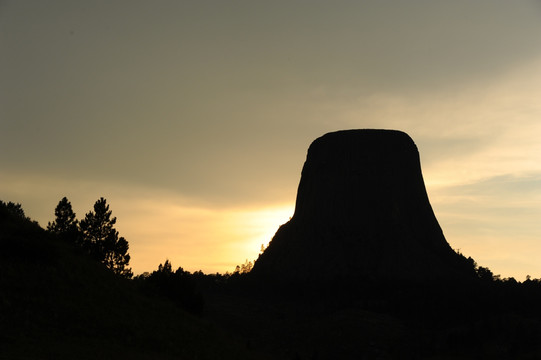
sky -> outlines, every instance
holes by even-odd
[[[541,1],[537,0],[283,1],[232,0],[228,1],[0,0],[0,200],[21,203],[27,215],[44,226],[54,219],[54,207],[66,195],[80,220],[103,195],[117,219],[116,229],[130,242],[131,266],[136,274],[154,270],[167,259],[188,271],[231,272],[237,265],[256,258],[276,230],[293,215],[296,192],[307,148],[314,139],[330,131],[358,128],[398,129],[409,133],[419,148],[424,179],[433,209],[450,246],[504,277],[541,278],[541,14]]]

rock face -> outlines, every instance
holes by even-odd
[[[256,262],[253,271],[255,276],[296,281],[316,281],[353,277],[371,280],[409,279],[416,281],[469,277],[472,272],[463,258],[455,253],[446,241],[429,202],[422,176],[418,150],[411,138],[403,132],[386,130],[348,130],[329,133],[315,140],[309,148],[299,185],[294,216],[277,231],[269,246]]]

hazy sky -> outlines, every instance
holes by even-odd
[[[351,128],[382,128],[404,130],[419,146],[425,182],[433,208],[451,246],[505,277],[541,276],[541,1],[518,0],[230,1],[46,1],[0,1],[0,200],[20,202],[28,215],[44,226],[54,218],[54,207],[66,195],[80,219],[91,209],[96,199],[104,195],[118,219],[117,228],[129,242],[134,272],[151,271],[167,258],[188,270],[229,271],[246,259],[255,259],[262,244],[267,244],[276,229],[292,215],[301,170],[309,143],[326,132]]]

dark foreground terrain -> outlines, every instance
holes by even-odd
[[[0,207],[0,359],[244,359],[253,358],[242,344],[207,319],[195,316],[180,308],[166,298],[144,294],[135,286],[134,282],[117,276],[74,246],[53,236],[28,219]]]
[[[332,281],[305,283],[261,279],[252,274],[214,275],[182,273],[182,283],[168,282],[175,291],[164,291],[147,283],[151,277],[131,280],[118,277],[68,243],[53,236],[28,219],[4,212],[0,216],[0,358],[13,359],[341,359],[541,359],[541,285],[536,279],[518,283],[512,279],[496,280],[488,269],[471,265],[478,278],[468,282],[373,282],[357,278],[342,278]],[[186,301],[193,296],[198,302]]]
[[[317,288],[300,286],[276,287],[256,291],[257,286],[208,296],[207,315],[226,329],[243,337],[249,346],[277,359],[541,359],[541,318],[538,307],[541,296],[539,282],[530,281],[521,284],[509,280],[505,281],[475,282],[468,284],[383,284],[359,285],[354,289],[343,283]]]

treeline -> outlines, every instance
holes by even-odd
[[[47,230],[51,233],[66,241],[70,242],[79,247],[90,256],[103,264],[114,273],[125,278],[131,278],[134,274],[129,266],[130,256],[128,252],[129,248],[128,241],[123,237],[119,237],[119,232],[113,227],[116,223],[116,217],[112,217],[112,212],[103,196],[94,203],[94,211],[89,211],[81,221],[77,220],[71,204],[66,197],[63,197],[55,208],[55,220],[48,223]]]
[[[160,264],[157,270],[150,273],[144,273],[133,278],[133,280],[142,291],[148,295],[158,295],[168,298],[182,308],[192,313],[200,315],[203,311],[204,305],[203,295],[198,290],[197,282],[195,278],[197,275],[204,276],[204,274],[192,274],[180,267],[175,271],[173,271],[171,263],[167,259],[164,264]]]
[[[128,241],[123,237],[119,237],[119,232],[113,227],[116,223],[116,217],[112,217],[112,212],[103,196],[94,203],[94,211],[88,212],[82,220],[78,220],[70,202],[65,196],[59,202],[55,209],[55,220],[47,225],[46,232],[63,241],[73,244],[89,256],[102,263],[115,274],[125,278],[131,278],[133,274],[129,264],[130,258]],[[26,216],[20,203],[6,202],[0,200],[0,218],[4,222],[4,226],[21,227],[32,227],[41,229],[37,223]]]
[[[63,197],[54,210],[54,220],[48,223],[45,230],[40,227],[38,223],[27,217],[21,205],[17,203],[0,201],[0,218],[4,223],[4,227],[30,227],[36,231],[44,231],[50,236],[73,246],[89,257],[99,262],[116,275],[128,279],[132,279],[134,286],[148,296],[158,296],[167,298],[180,307],[194,314],[202,314],[205,302],[200,289],[222,288],[231,283],[237,283],[242,277],[250,272],[253,266],[253,262],[249,261],[237,266],[233,272],[210,274],[205,274],[201,271],[191,273],[179,267],[174,271],[169,260],[162,264],[158,264],[158,269],[152,272],[146,272],[134,277],[132,270],[129,266],[130,258],[128,241],[115,229],[117,218],[113,216],[106,199],[102,197],[95,202],[93,210],[86,213],[84,219],[78,220],[71,203],[67,198]]]
[[[76,226],[66,226],[65,229],[77,230],[72,234],[68,231],[52,232],[63,228],[62,223],[74,225],[76,216],[60,216],[49,224],[49,231],[27,217],[20,204],[0,201],[0,359],[174,359],[246,359],[244,348],[232,343],[227,335],[217,327],[188,314],[181,304],[162,299],[157,292],[143,293],[135,280],[116,274],[94,258],[84,245],[84,237]],[[64,223],[57,219],[68,219]]]
[[[253,262],[246,260],[245,263],[236,266],[233,272],[206,274],[200,270],[192,273],[179,267],[174,271],[170,261],[167,258],[163,264],[159,264],[158,269],[152,272],[145,272],[134,277],[133,281],[145,294],[153,296],[156,295],[168,298],[182,308],[194,314],[199,315],[203,314],[206,302],[204,293],[208,294],[217,291],[227,291],[246,290],[251,284],[248,280],[250,271],[253,267]]]

